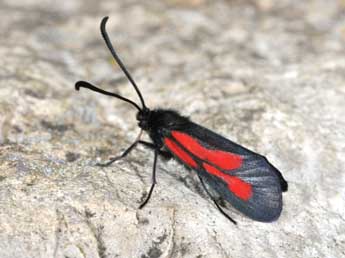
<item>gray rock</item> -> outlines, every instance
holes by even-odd
[[[0,5],[0,258],[48,257],[69,258],[151,257],[345,257],[345,178],[343,173],[345,158],[345,72],[345,8],[344,1],[271,1],[209,1],[205,0],[125,1],[49,1],[37,0],[13,1],[5,0]],[[111,58],[100,36],[98,23],[104,15],[110,15],[108,29],[116,48],[141,88],[149,107],[173,107],[205,126],[267,156],[283,173],[289,184],[289,191],[284,196],[284,209],[279,221],[269,224],[254,222],[233,210],[229,211],[240,225],[235,227],[220,214],[202,190],[192,171],[188,171],[174,161],[160,161],[158,167],[158,184],[148,205],[141,211],[137,207],[149,188],[153,154],[141,146],[125,159],[104,170],[94,166],[96,162],[120,153],[134,140],[138,131],[133,108],[120,101],[86,91],[74,92],[74,81],[84,79],[135,100],[137,96]]]

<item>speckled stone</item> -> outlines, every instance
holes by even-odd
[[[58,258],[165,257],[207,257],[280,258],[345,257],[345,178],[344,174],[345,150],[345,57],[345,4],[343,0],[280,1],[196,0],[118,1],[68,0],[60,1],[38,0],[3,0],[0,6],[0,258],[54,257]],[[110,16],[108,31],[120,55],[140,87],[149,107],[164,107],[175,108],[199,123],[239,143],[265,155],[282,171],[289,184],[289,191],[284,196],[284,208],[279,221],[269,224],[254,222],[233,210],[229,211],[240,225],[234,226],[220,214],[202,190],[193,173],[172,160],[159,162],[156,188],[149,204],[142,211],[137,208],[149,189],[153,154],[150,150],[140,147],[127,157],[108,168],[94,167],[95,163],[120,153],[134,140],[138,132],[134,109],[126,103],[86,91],[75,92],[74,84],[78,79],[87,80],[137,101],[137,96],[111,58],[99,34],[99,21],[106,15]]]

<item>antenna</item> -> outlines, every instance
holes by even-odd
[[[109,17],[107,16],[102,19],[100,26],[101,33],[104,39],[106,44],[112,55],[124,73],[135,89],[139,97],[142,104],[143,110],[147,109],[146,104],[145,106],[144,100],[138,87],[126,68],[117,54],[113,46],[112,45],[108,35],[106,31],[106,23]]]
[[[130,100],[115,93],[112,93],[101,89],[95,86],[88,82],[84,81],[78,81],[75,85],[75,89],[79,91],[80,88],[86,88],[93,91],[106,95],[115,97],[120,99],[131,104],[136,107],[140,112],[141,110],[141,108],[134,102]]]

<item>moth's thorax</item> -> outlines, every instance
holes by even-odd
[[[173,110],[160,109],[156,109],[152,110],[146,109],[147,110],[138,111],[136,119],[137,117],[139,127],[147,131],[157,131],[161,129],[171,129],[175,128],[175,129],[189,122],[188,118],[182,116],[175,111]]]
[[[136,117],[138,121],[138,125],[141,129],[146,131],[156,146],[160,148],[164,145],[163,142],[164,137],[171,134],[169,133],[173,130],[178,130],[178,129],[186,126],[190,122],[187,118],[180,115],[175,111],[171,110],[163,109],[157,109],[151,110],[145,109],[147,110],[142,110],[138,112]]]

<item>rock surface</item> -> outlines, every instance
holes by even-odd
[[[345,257],[345,178],[344,173],[345,151],[345,57],[345,2],[317,0],[306,1],[236,0],[93,1],[3,0],[0,7],[0,258],[55,257],[59,258],[162,257]],[[108,31],[121,56],[141,88],[149,107],[173,107],[197,122],[267,156],[283,173],[289,184],[289,192],[284,195],[284,209],[279,221],[269,224],[254,222],[231,210],[239,224],[236,228],[219,213],[200,187],[192,172],[173,161],[160,161],[158,167],[158,184],[150,202],[144,210],[136,209],[149,188],[153,155],[151,151],[140,147],[125,159],[107,168],[100,169],[93,164],[121,152],[134,140],[138,131],[133,108],[123,102],[86,91],[74,92],[74,81],[84,79],[137,101],[135,93],[111,58],[100,36],[99,21],[106,15],[110,16]]]

